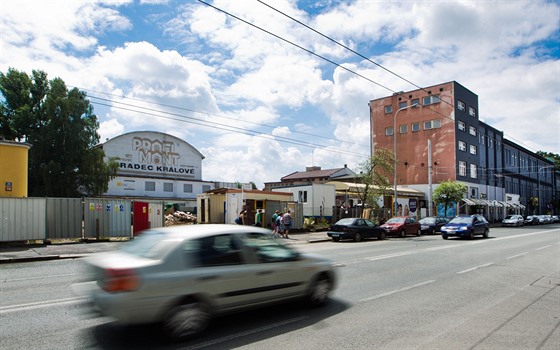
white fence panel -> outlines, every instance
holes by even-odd
[[[130,200],[107,199],[93,198],[84,198],[84,237],[131,237],[131,204]]]
[[[46,232],[46,198],[6,198],[4,197],[0,199],[0,241],[44,240]]]
[[[81,198],[47,198],[47,205],[46,209],[47,215],[47,222],[46,237],[49,239],[64,238],[82,238],[82,227],[83,207]]]
[[[164,227],[164,203],[161,201],[156,202],[148,201],[149,205],[149,223],[150,223],[149,227],[152,228]]]

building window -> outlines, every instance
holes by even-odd
[[[298,191],[298,202],[303,203],[307,203],[307,191]]]
[[[202,191],[204,192],[209,191],[211,190],[211,186],[209,185],[202,185]]]
[[[412,123],[411,127],[411,131],[413,132],[417,132],[420,131],[420,123]]]
[[[465,122],[459,121],[458,124],[458,129],[462,131],[465,131],[466,130],[466,126]]]
[[[469,115],[476,118],[476,109],[472,107],[469,107]]]
[[[470,154],[476,155],[477,153],[477,147],[474,145],[470,145]]]
[[[414,106],[414,105],[418,105],[420,104],[420,100],[417,98],[416,99],[412,99],[411,101],[411,105]]]
[[[459,150],[464,151],[466,151],[466,143],[464,141],[460,141],[458,142]]]
[[[407,107],[407,102],[405,101],[401,101],[399,104],[399,109],[401,109]]]
[[[477,130],[476,127],[472,126],[470,126],[469,129],[469,133],[474,136],[478,135],[477,134]]]
[[[459,175],[462,176],[466,176],[466,162],[463,161],[459,161]]]
[[[173,183],[164,183],[163,186],[163,191],[166,192],[173,192]]]
[[[145,191],[155,191],[155,182],[151,181],[146,181],[145,184]]]
[[[387,127],[385,130],[385,132],[386,136],[390,136],[393,135],[393,128],[391,127]]]
[[[477,165],[475,164],[471,164],[470,167],[470,177],[473,178],[477,178]]]
[[[465,103],[459,100],[458,101],[458,109],[462,111],[465,111],[466,108]]]
[[[408,132],[408,128],[407,124],[402,124],[404,125],[400,125],[400,133],[403,134],[407,133]]]
[[[436,120],[432,120],[432,128],[440,128],[441,126],[441,120],[439,119],[434,119]]]
[[[431,95],[423,98],[423,105],[429,105],[433,104],[441,102],[440,101],[439,95]]]
[[[193,185],[191,184],[183,184],[183,192],[186,193],[192,193],[193,191]]]
[[[424,121],[424,130],[427,130],[432,129],[432,121]]]
[[[392,105],[388,105],[384,107],[385,114],[393,113],[392,112]]]

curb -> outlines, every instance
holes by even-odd
[[[92,254],[65,254],[63,255],[43,255],[31,257],[24,257],[4,258],[0,258],[0,265],[3,264],[18,263],[29,262],[46,261],[53,260],[74,259],[83,258]]]

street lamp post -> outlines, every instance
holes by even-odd
[[[418,107],[420,105],[417,103],[414,104],[409,106],[403,107],[397,110],[394,115],[393,131],[394,143],[394,151],[394,201],[393,216],[396,216],[398,207],[397,198],[397,146],[396,137],[397,133],[396,128],[397,123],[396,122],[397,116],[400,111],[410,108]]]

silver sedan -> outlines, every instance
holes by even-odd
[[[230,225],[187,225],[148,230],[116,251],[93,256],[85,260],[95,274],[95,281],[89,283],[86,287],[96,309],[106,315],[128,324],[149,323],[159,322],[167,335],[173,338],[184,338],[198,334],[206,328],[212,315],[301,298],[311,306],[317,306],[326,303],[338,280],[331,262],[319,257],[302,254],[273,237],[270,230],[248,226]]]

